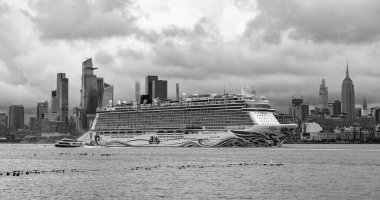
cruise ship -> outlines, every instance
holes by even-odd
[[[121,147],[156,146],[175,147],[235,147],[282,146],[283,141],[288,137],[297,126],[294,124],[280,124],[277,120],[274,115],[275,110],[271,108],[269,101],[264,96],[257,96],[254,92],[248,93],[242,91],[242,94],[231,94],[219,95],[215,94],[197,95],[193,95],[178,101],[155,101],[151,104],[129,104],[120,105],[98,109],[90,130],[85,135],[81,140],[87,141],[86,145],[96,146]]]

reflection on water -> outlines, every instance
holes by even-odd
[[[7,172],[20,171],[20,176],[0,175],[0,199],[38,199],[42,198],[55,199],[208,199],[380,199],[380,158],[379,145],[318,145],[284,145],[284,148],[104,148],[88,149],[84,148],[68,149],[55,148],[51,145],[19,145],[0,144],[0,172]],[[270,161],[284,165],[278,166],[269,166]],[[25,173],[37,171],[42,173]]]

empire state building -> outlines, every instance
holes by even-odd
[[[348,64],[347,62],[346,76],[344,80],[343,79],[341,95],[342,105],[342,113],[346,113],[348,118],[353,118],[355,113],[355,97],[354,86],[353,82],[350,78],[349,75]]]

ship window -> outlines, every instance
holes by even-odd
[[[268,104],[247,104],[247,107],[250,108],[263,108],[270,109],[270,105]]]

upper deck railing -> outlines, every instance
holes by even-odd
[[[210,94],[206,94],[204,95],[192,95],[188,97],[182,99],[178,101],[163,100],[155,99],[153,100],[152,104],[138,104],[135,102],[119,104],[112,107],[108,106],[102,108],[97,110],[99,112],[115,111],[130,110],[141,110],[157,108],[164,108],[169,107],[173,109],[177,108],[182,109],[185,107],[210,106],[230,106],[237,105],[241,106],[246,111],[256,111],[254,110],[263,111],[275,111],[271,107],[269,101],[264,97],[253,94],[228,94],[224,95]]]

